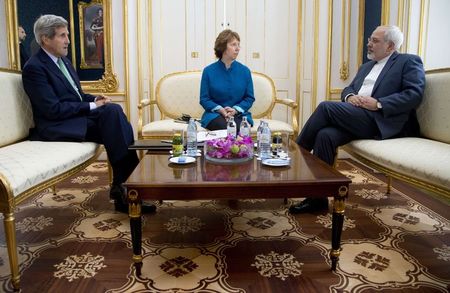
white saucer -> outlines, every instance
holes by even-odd
[[[182,156],[178,157],[173,157],[169,159],[170,162],[176,164],[187,164],[192,163],[196,161],[196,158],[187,156]]]
[[[262,164],[269,166],[273,166],[275,167],[282,166],[286,166],[290,165],[290,160],[288,159],[279,159],[273,158],[275,159],[266,159],[262,161]]]

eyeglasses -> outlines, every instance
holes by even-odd
[[[376,44],[382,42],[383,40],[375,38],[369,37],[367,41],[368,41],[369,44],[370,42],[374,44]]]

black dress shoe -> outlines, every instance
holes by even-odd
[[[119,212],[127,213],[129,212],[128,207],[128,203],[126,203],[126,193],[125,188],[121,185],[112,185],[111,187],[110,194],[110,198],[114,200],[115,210]],[[141,213],[143,214],[154,213],[156,210],[156,206],[154,205],[143,202],[141,206]]]
[[[326,198],[306,198],[306,199],[299,203],[294,205],[290,205],[289,212],[293,214],[314,212],[328,209],[328,199]]]

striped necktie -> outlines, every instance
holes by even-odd
[[[80,98],[81,102],[82,100],[82,98],[79,92],[79,90],[71,76],[66,67],[62,59],[60,58],[58,58],[57,62],[60,69],[66,78],[72,86],[77,93]]]

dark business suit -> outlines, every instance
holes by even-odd
[[[28,60],[29,59],[29,55],[23,44],[24,43],[19,43],[20,59],[21,64],[21,68],[22,70],[25,64]]]
[[[361,87],[365,78],[377,62],[370,61],[362,65],[350,85],[343,90],[341,95],[342,103],[327,101],[321,103],[306,123],[297,139],[298,144],[308,150],[313,150],[314,154],[329,164],[333,164],[337,147],[356,139],[383,139],[406,136],[418,136],[420,131],[415,110],[421,102],[425,84],[425,77],[422,62],[419,56],[394,52],[389,59],[375,82],[371,96],[379,101],[382,105],[382,109],[378,111],[371,111],[345,102],[345,97],[350,94],[356,95]]]
[[[113,168],[113,184],[119,184],[124,182],[136,165],[138,160],[135,152],[128,151],[128,147],[133,141],[133,130],[119,105],[110,103],[90,111],[89,102],[94,102],[96,97],[82,92],[80,82],[75,71],[67,58],[62,58],[82,97],[82,101],[75,90],[59,68],[47,54],[41,48],[36,55],[31,57],[24,68],[22,74],[24,88],[30,99],[32,105],[35,128],[30,131],[30,140],[57,141],[72,141],[77,142],[90,141],[104,144],[108,157]]]

